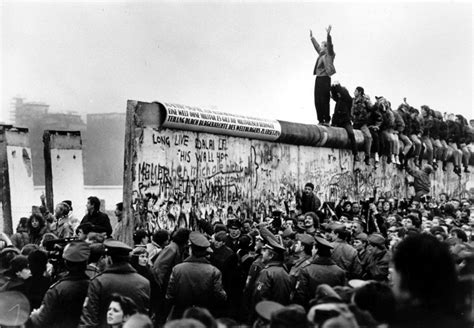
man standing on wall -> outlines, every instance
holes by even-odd
[[[319,123],[323,125],[328,125],[330,121],[330,97],[331,77],[336,71],[334,65],[334,61],[335,55],[333,47],[332,40],[330,33],[332,28],[330,24],[327,30],[327,41],[323,41],[320,46],[314,37],[310,29],[310,37],[318,56],[313,73],[316,77],[315,83],[314,96],[316,110]]]

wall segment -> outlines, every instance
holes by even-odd
[[[193,125],[184,123],[179,130],[175,123],[172,128],[167,127],[166,106],[156,103],[128,102],[125,150],[124,206],[128,210],[124,222],[131,227],[135,222],[142,221],[152,229],[157,228],[173,229],[177,226],[193,226],[196,218],[206,218],[212,222],[219,220],[225,222],[230,212],[240,217],[262,218],[278,208],[283,210],[295,208],[299,193],[306,182],[314,182],[319,197],[324,201],[335,201],[345,194],[354,201],[382,195],[400,198],[411,196],[413,191],[408,185],[405,173],[384,162],[375,170],[362,164],[354,172],[352,152],[342,147],[347,146],[347,135],[343,129],[320,127],[278,121],[280,134],[273,141],[268,139],[268,134],[260,135],[252,132],[252,139],[243,131],[239,134],[233,129],[230,136],[221,130],[219,134],[203,132],[202,126],[198,132]],[[460,179],[454,174],[450,163],[446,174],[439,169],[433,179],[433,193],[444,191],[453,196],[459,196],[466,192],[466,184],[473,177],[466,174]],[[360,131],[356,131],[359,144],[364,140]],[[122,238],[130,243],[131,234]],[[303,145],[294,145],[300,141]],[[315,146],[308,146],[309,141]]]
[[[28,137],[28,129],[24,128],[14,127],[10,125],[0,125],[0,205],[1,209],[0,224],[0,231],[10,234],[15,231],[17,225],[21,217],[30,217],[32,206],[35,202],[34,195],[32,157]]]

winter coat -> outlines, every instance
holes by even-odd
[[[333,85],[330,90],[331,96],[336,103],[334,110],[334,113],[332,117],[332,126],[340,127],[344,127],[346,125],[351,123],[352,117],[351,113],[352,103],[352,98],[346,88],[339,85]]]
[[[212,312],[217,306],[222,304],[226,300],[227,296],[222,284],[222,273],[205,258],[200,258],[193,256],[189,256],[183,263],[176,265],[173,269],[169,282],[166,294],[166,299],[175,307],[172,311],[171,318],[181,318],[182,315],[186,308],[193,306],[203,307],[208,309]]]
[[[81,222],[81,224],[87,223],[91,223],[94,227],[96,227],[100,228],[101,232],[106,232],[107,236],[110,236],[112,233],[112,229],[108,215],[99,211],[96,211],[91,214],[87,213],[83,218]]]
[[[293,302],[307,307],[310,300],[314,297],[317,287],[322,284],[327,284],[330,286],[344,286],[346,281],[346,276],[344,270],[339,267],[331,258],[318,256],[313,262],[312,264],[302,269],[297,277],[297,280]]]
[[[42,304],[41,312],[32,315],[27,323],[26,327],[59,327],[70,328],[78,326],[89,284],[89,277],[83,273],[73,275],[69,274],[51,286],[45,294]]]
[[[79,327],[108,327],[106,318],[111,296],[114,292],[123,296],[130,297],[136,304],[140,313],[148,313],[150,305],[150,284],[148,280],[136,272],[136,270],[128,263],[119,263],[113,264],[107,268],[102,273],[98,275],[90,282],[87,294],[87,300],[83,309],[81,317],[81,322]]]
[[[360,261],[358,257],[357,250],[346,242],[333,242],[333,250],[331,255],[331,259],[341,268],[345,271],[348,279],[356,278],[360,277],[362,273],[362,269]]]
[[[398,131],[399,133],[403,133],[405,129],[405,124],[404,120],[398,111],[392,111],[394,116],[395,126],[395,131]]]
[[[353,99],[352,110],[353,122],[353,126],[358,129],[364,125],[369,125],[369,118],[371,113],[371,109],[372,105],[368,96],[366,95],[359,95]]]
[[[273,301],[285,305],[290,304],[290,295],[293,287],[291,278],[283,266],[281,262],[272,261],[265,265],[257,279],[253,293],[252,304],[255,305],[259,302],[264,300]]]
[[[27,244],[30,242],[30,237],[26,228],[19,228],[16,233],[12,235],[11,240],[13,246],[20,250]]]

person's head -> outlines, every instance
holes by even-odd
[[[131,316],[137,312],[137,306],[131,298],[127,297],[115,293],[110,297],[110,302],[107,313],[107,324],[113,327],[121,327],[127,320]]]
[[[309,327],[309,323],[306,316],[306,312],[304,308],[300,305],[293,304],[285,307],[272,313],[269,328],[284,328],[288,327],[299,328],[305,328]]]
[[[306,229],[305,226],[305,216],[303,215],[299,215],[297,218],[296,226],[298,230],[302,230],[301,231]]]
[[[133,234],[133,240],[135,245],[145,245],[149,242],[148,233],[145,229],[138,229],[140,230],[136,230]]]
[[[346,230],[345,227],[339,227],[341,228],[337,228],[334,230],[334,234],[336,235],[337,240],[346,242],[350,237],[351,235],[350,231]]]
[[[152,240],[161,247],[163,248],[167,245],[169,244],[170,236],[168,231],[164,229],[158,229],[153,235]]]
[[[200,307],[189,307],[183,314],[183,318],[188,319],[194,319],[202,323],[205,327],[210,328],[217,328],[217,324],[214,318],[211,314],[208,309]]]
[[[241,234],[241,229],[236,226],[230,226],[229,229],[229,234],[230,238],[234,239],[238,239],[239,238]]]
[[[351,208],[353,214],[358,215],[360,212],[360,204],[357,202],[353,202]]]
[[[42,229],[45,225],[45,222],[43,216],[40,214],[34,213],[29,217],[28,224],[27,223],[29,231],[38,231]]]
[[[172,236],[172,241],[176,243],[178,246],[183,247],[186,245],[187,245],[189,237],[190,231],[189,229],[184,228],[180,228],[174,232]]]
[[[69,214],[69,206],[65,203],[60,203],[56,205],[55,210],[55,217],[58,219],[65,217]]]
[[[306,229],[310,228],[314,228],[318,229],[319,227],[319,219],[316,213],[312,212],[308,212],[304,214],[304,224]]]
[[[295,243],[293,247],[295,254],[299,254],[303,253],[311,257],[315,242],[314,237],[308,234],[297,234]]]
[[[99,211],[100,207],[100,199],[94,196],[90,196],[87,200],[86,207],[88,213],[91,213]]]
[[[22,249],[21,250],[21,255],[27,256],[33,252],[34,251],[40,249],[38,245],[36,244],[29,243],[29,244],[24,245]]]
[[[214,235],[214,246],[217,250],[218,249],[225,245],[227,238],[227,233],[224,232],[224,231],[220,231]]]
[[[69,272],[74,273],[83,273],[86,269],[87,265],[91,252],[89,244],[83,241],[75,241],[68,243],[65,247],[63,251],[62,257],[64,261],[65,265]]]
[[[309,182],[305,184],[304,191],[305,194],[308,195],[312,194],[314,190],[314,184],[310,182]]]
[[[392,204],[388,201],[384,201],[382,208],[383,211],[386,212],[390,212],[392,209]]]
[[[327,257],[331,256],[331,253],[333,248],[332,244],[327,241],[326,239],[317,236],[315,237],[316,245],[315,243],[318,256]]]
[[[327,43],[326,41],[322,41],[320,47],[321,52],[325,52],[327,49]]]
[[[123,202],[119,202],[118,204],[117,202],[114,213],[117,218],[118,221],[120,222],[122,220],[123,214]]]
[[[365,94],[364,88],[360,86],[359,86],[355,88],[354,95],[355,97],[360,96],[364,96]]]
[[[454,261],[447,246],[439,241],[434,236],[427,234],[417,234],[419,235],[410,236],[401,241],[396,250],[393,257],[394,269],[392,275],[394,293],[397,299],[402,303],[411,302],[422,306],[430,310],[441,311],[451,311],[454,307],[457,280],[457,276]]]
[[[42,250],[39,249],[32,251],[28,256],[29,267],[32,275],[35,276],[42,276],[46,270],[47,267],[48,257],[47,253]]]
[[[115,240],[111,239],[106,239],[103,243],[105,250],[105,255],[107,264],[115,264],[128,263],[130,260],[130,253],[133,249],[125,243]]]
[[[357,288],[353,296],[353,301],[360,309],[368,311],[372,316],[376,320],[380,323],[388,323],[393,317],[395,309],[395,298],[392,290],[388,285],[380,282],[371,282],[361,287]]]
[[[28,218],[26,217],[21,217],[18,224],[17,228],[17,232],[22,231],[26,229],[27,229]]]
[[[17,277],[23,280],[25,280],[31,277],[31,272],[29,266],[29,262],[27,257],[23,255],[16,255],[10,262],[10,266],[12,274]]]
[[[131,253],[131,263],[135,268],[142,267],[146,267],[148,264],[148,253],[145,247],[136,247]]]
[[[280,259],[281,255],[280,257],[281,254],[270,247],[266,246],[264,246],[262,250],[262,261],[265,263],[267,263],[273,260],[277,260]]]
[[[442,204],[443,203],[448,201],[448,197],[446,193],[440,193],[439,196],[439,200]]]
[[[250,220],[245,220],[242,225],[242,229],[243,233],[246,233],[247,234],[251,232],[252,226],[252,221]]]
[[[96,264],[100,261],[104,262],[105,248],[103,244],[101,243],[93,243],[89,245],[90,249],[90,253],[88,263],[91,263]]]
[[[131,315],[126,321],[123,326],[123,328],[153,328],[153,324],[151,320],[147,315],[139,313],[134,313],[136,314]]]
[[[468,240],[467,236],[465,231],[464,231],[460,228],[452,228],[450,232],[450,238],[456,243],[460,243],[467,242]]]
[[[164,328],[206,328],[206,326],[199,321],[195,319],[175,319],[177,320],[172,320],[167,322],[164,326]]]
[[[363,233],[358,233],[360,234],[355,235],[353,241],[353,246],[356,250],[360,252],[366,248],[368,242],[368,238],[367,234]]]
[[[355,235],[362,233],[365,230],[364,225],[360,220],[355,220],[355,218],[352,222],[351,227],[352,234]]]
[[[86,223],[80,224],[76,229],[76,234],[78,238],[78,239],[86,241],[88,234],[92,231],[93,227],[91,223],[87,222]]]
[[[342,207],[345,212],[350,212],[352,207],[352,203],[349,201],[347,201],[343,203]]]

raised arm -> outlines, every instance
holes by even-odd
[[[328,54],[332,56],[334,56],[335,55],[334,50],[333,44],[332,42],[332,38],[330,34],[332,27],[330,24],[326,30],[327,32],[327,46]]]
[[[312,33],[312,31],[310,28],[310,38],[313,45],[317,53],[319,54],[321,50],[319,43],[317,42]]]

